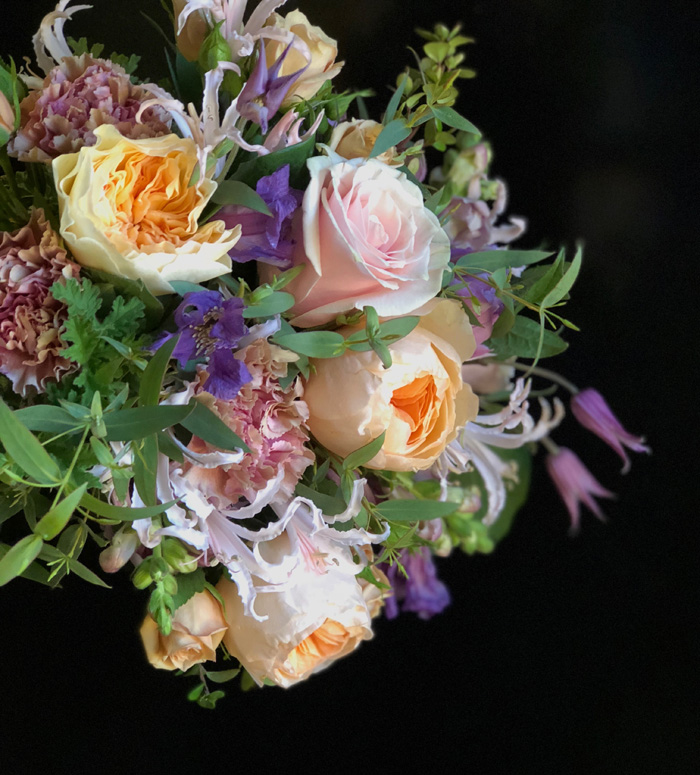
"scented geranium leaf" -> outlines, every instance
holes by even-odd
[[[149,362],[143,374],[139,387],[139,402],[141,406],[156,406],[159,400],[160,392],[167,367],[179,338],[176,334],[159,347]]]
[[[250,452],[249,448],[241,438],[236,434],[213,412],[200,402],[195,401],[192,411],[180,424],[194,435],[215,447],[229,451],[243,450],[245,452]]]
[[[402,119],[395,119],[386,124],[377,137],[369,158],[375,158],[396,145],[405,139],[411,134],[411,130]]]
[[[452,108],[445,106],[433,106],[431,109],[434,116],[443,123],[458,130],[481,136],[481,132],[470,122]]]
[[[144,317],[144,305],[137,297],[126,300],[121,296],[116,296],[110,311],[104,319],[100,327],[103,335],[124,339],[132,337],[138,332],[140,319]]]
[[[39,554],[43,546],[43,542],[40,536],[36,535],[29,535],[20,540],[6,552],[0,561],[0,586],[4,585],[24,572],[36,558]]]
[[[347,471],[357,468],[365,464],[373,458],[381,449],[384,443],[386,432],[384,432],[368,443],[349,454],[343,461],[343,469]]]
[[[75,418],[62,407],[47,405],[39,405],[20,409],[14,412],[15,417],[21,421],[23,425],[31,431],[40,431],[50,433],[61,433],[73,430],[78,430],[84,427],[84,422]]]
[[[177,575],[177,591],[173,596],[173,612],[183,605],[197,593],[204,591],[206,583],[206,577],[202,568],[198,568],[191,573],[182,573]]]
[[[242,313],[244,318],[267,318],[284,312],[290,309],[295,303],[295,298],[291,294],[284,292],[273,292],[258,303],[246,307]]]
[[[153,506],[143,507],[138,508],[132,507],[118,507],[94,497],[89,493],[85,493],[81,500],[81,505],[88,511],[102,517],[127,522],[133,521],[138,519],[151,518],[161,514],[174,505],[177,501],[170,501],[166,503]]]
[[[8,456],[24,471],[36,481],[42,484],[56,484],[60,478],[61,473],[57,463],[52,459],[38,440],[14,414],[0,398],[0,440]]]
[[[50,541],[64,529],[81,500],[87,489],[87,485],[83,484],[50,509],[38,522],[33,532],[41,537],[45,541]]]
[[[141,280],[135,280],[111,274],[100,270],[90,269],[89,276],[104,286],[110,287],[117,294],[121,293],[129,299],[137,299],[143,305],[146,324],[149,330],[156,327],[164,317],[164,308],[160,301],[149,291]]]
[[[485,271],[492,272],[502,268],[515,267],[537,263],[544,260],[552,255],[552,251],[526,250],[509,250],[493,250],[471,253],[460,257],[456,263],[458,267],[479,269]]]
[[[104,421],[107,431],[106,440],[111,441],[129,441],[138,440],[182,422],[195,408],[194,402],[186,405],[172,406],[166,405],[131,408],[105,414]]]
[[[235,205],[245,207],[268,216],[272,216],[270,209],[263,199],[253,188],[241,181],[237,180],[225,180],[219,184],[212,196],[212,201],[218,204],[225,205]]]
[[[306,356],[314,358],[330,358],[337,357],[345,351],[345,342],[343,336],[339,333],[327,331],[316,331],[314,332],[303,332],[288,334],[277,334],[273,340],[278,345]]]
[[[374,507],[377,514],[382,518],[392,522],[413,522],[430,520],[447,516],[453,513],[457,507],[454,503],[426,500],[404,499],[394,499],[382,503]]]
[[[516,356],[522,358],[536,358],[538,353],[540,339],[542,336],[542,347],[538,357],[550,357],[558,354],[567,349],[568,345],[557,333],[544,329],[543,334],[540,323],[529,318],[518,316],[509,332],[502,337],[489,339],[489,345],[501,359]]]

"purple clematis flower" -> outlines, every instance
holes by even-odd
[[[588,388],[573,396],[571,400],[571,406],[572,412],[581,425],[596,435],[616,451],[623,461],[622,474],[629,472],[631,464],[624,447],[636,452],[644,452],[651,453],[649,447],[645,445],[643,437],[633,435],[625,430],[600,393],[594,389]]]
[[[472,328],[477,347],[471,359],[483,357],[491,352],[484,342],[490,338],[495,324],[504,309],[504,303],[496,296],[496,289],[479,279],[475,278],[469,280],[466,284],[457,290],[457,294],[464,298],[466,304],[475,315],[480,324]],[[473,299],[478,301],[478,314]]]
[[[252,121],[260,126],[263,134],[267,134],[269,122],[279,109],[292,84],[307,68],[308,64],[299,70],[286,76],[277,75],[292,45],[291,41],[280,56],[269,69],[267,66],[263,46],[259,46],[257,62],[250,76],[238,97],[237,110],[241,116]]]
[[[571,519],[570,534],[576,534],[580,526],[580,502],[584,503],[602,522],[606,520],[594,496],[608,498],[615,498],[614,494],[602,486],[585,466],[578,456],[570,449],[561,446],[556,453],[549,454],[546,459],[547,470],[567,508]]]
[[[438,578],[430,550],[426,547],[421,547],[418,551],[412,554],[405,550],[401,551],[400,560],[408,575],[408,579],[400,573],[397,564],[384,569],[395,594],[386,600],[386,614],[389,619],[396,618],[399,613],[399,602],[402,603],[400,610],[404,612],[414,612],[422,619],[426,620],[443,611],[449,604],[451,600],[448,589]]]
[[[251,381],[251,376],[245,364],[234,357],[234,350],[248,330],[243,318],[243,301],[238,298],[224,299],[218,291],[188,292],[174,314],[180,337],[173,354],[183,368],[189,360],[206,357],[209,376],[203,386],[206,391],[223,400],[233,400],[243,385]]]
[[[290,268],[292,261],[292,255],[295,242],[292,237],[292,218],[301,205],[303,192],[289,187],[289,165],[285,165],[270,175],[262,177],[257,183],[256,190],[270,210],[272,217],[238,205],[229,205],[222,208],[217,214],[217,218],[224,221],[228,229],[240,224],[242,229],[241,237],[229,254],[233,260],[240,263],[255,260],[271,264],[284,269]]]

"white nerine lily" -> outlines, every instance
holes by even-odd
[[[455,440],[450,443],[433,467],[433,473],[439,478],[442,490],[441,499],[447,499],[448,478],[450,473],[465,473],[475,468],[482,478],[488,499],[488,507],[483,522],[488,525],[494,523],[505,506],[507,494],[505,480],[517,481],[517,468],[514,463],[507,463],[497,456],[489,447],[516,449],[527,443],[541,440],[560,424],[566,414],[560,399],[554,398],[554,411],[546,400],[539,398],[541,413],[537,421],[530,415],[528,398],[532,383],[519,377],[510,395],[508,405],[496,414],[480,414],[473,421],[466,424]]]
[[[42,69],[46,75],[66,57],[70,57],[74,54],[66,42],[63,30],[66,21],[71,19],[73,14],[78,11],[91,9],[92,5],[80,5],[70,6],[71,0],[60,0],[57,4],[55,10],[44,16],[40,24],[39,29],[32,39],[37,63]]]

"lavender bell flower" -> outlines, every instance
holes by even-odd
[[[270,175],[262,177],[256,184],[256,190],[270,210],[272,217],[245,207],[234,205],[225,206],[218,212],[216,217],[224,222],[228,229],[240,224],[242,229],[241,237],[235,246],[229,252],[230,257],[239,263],[256,260],[271,264],[283,269],[288,269],[292,263],[292,255],[295,242],[292,237],[292,217],[301,205],[303,192],[289,187],[289,165],[285,165]]]
[[[292,45],[291,41],[281,55],[270,68],[267,67],[263,47],[259,48],[257,62],[237,101],[237,108],[240,115],[252,121],[260,126],[263,134],[267,133],[269,120],[276,114],[289,90],[291,85],[307,68],[308,64],[299,70],[286,76],[278,77],[278,73]]]
[[[244,304],[240,298],[224,299],[218,291],[188,292],[173,315],[181,336],[172,354],[183,367],[192,359],[206,357],[208,377],[202,388],[216,397],[225,400],[233,400],[243,385],[251,381],[251,376],[245,364],[234,357],[234,350],[248,330],[242,315]]]
[[[422,547],[412,555],[406,549],[401,552],[400,561],[408,575],[408,579],[400,573],[397,564],[384,569],[395,594],[386,600],[386,614],[389,619],[397,618],[399,611],[398,602],[402,602],[401,611],[416,613],[419,618],[426,620],[443,611],[449,604],[451,599],[448,589],[438,578],[430,550],[426,547]]]
[[[471,359],[475,359],[483,357],[492,351],[483,343],[490,338],[495,324],[504,309],[504,303],[496,296],[496,289],[479,279],[474,278],[469,280],[466,284],[457,290],[457,294],[464,298],[466,304],[475,315],[481,326],[473,326],[473,332],[477,347]],[[478,303],[478,314],[475,307],[474,298]],[[454,285],[462,285],[455,281]]]
[[[627,473],[632,466],[624,447],[636,452],[651,452],[650,448],[644,444],[644,437],[636,436],[626,431],[612,411],[603,397],[599,392],[591,388],[587,388],[571,398],[571,409],[573,414],[582,426],[596,435],[606,443],[620,456],[624,463],[622,473]]]
[[[576,534],[580,526],[580,502],[584,503],[601,521],[605,521],[605,517],[593,496],[608,498],[615,498],[614,494],[603,487],[595,478],[573,451],[562,446],[557,452],[549,454],[546,459],[547,470],[567,508],[571,519],[570,534]]]

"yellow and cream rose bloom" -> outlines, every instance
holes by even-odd
[[[240,238],[241,228],[227,229],[223,221],[213,220],[199,227],[198,220],[216,188],[216,183],[205,177],[190,185],[197,162],[194,140],[173,135],[136,140],[124,138],[113,126],[105,125],[94,130],[98,141],[94,146],[82,148],[78,153],[61,155],[53,161],[53,172],[59,200],[60,232],[76,261],[83,266],[134,280],[140,279],[156,295],[172,292],[172,281],[204,282],[231,270],[228,252]]]

